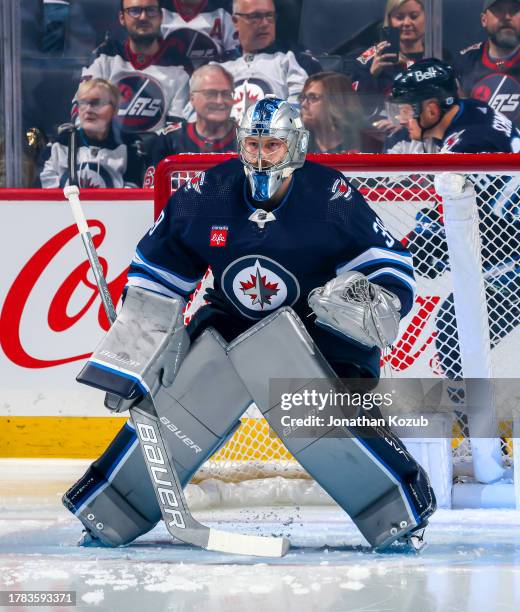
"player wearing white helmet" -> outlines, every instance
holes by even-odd
[[[372,387],[379,374],[381,350],[395,340],[400,318],[408,313],[413,301],[414,279],[410,253],[392,236],[356,189],[336,170],[305,161],[308,136],[297,110],[283,99],[261,99],[248,110],[239,128],[240,159],[232,159],[192,178],[172,196],[154,226],[139,243],[128,273],[128,297],[118,318],[118,333],[108,334],[80,374],[80,381],[132,399],[140,394],[136,381],[144,381],[155,396],[157,411],[190,441],[190,448],[173,434],[170,441],[172,456],[179,461],[179,479],[185,485],[197,468],[232,434],[247,404],[253,400],[292,454],[352,518],[372,546],[383,548],[400,539],[409,539],[425,526],[437,503],[425,473],[385,424],[366,424],[309,433],[312,443],[303,445],[298,437],[288,434],[271,400],[273,378],[283,383],[275,392],[290,392],[295,379],[307,381],[307,390],[324,381],[328,389],[348,390],[337,377],[365,379]],[[142,456],[133,443],[136,434],[126,427],[83,479],[67,492],[64,503],[78,516],[92,537],[109,546],[127,543],[150,528],[160,517],[156,501],[151,493]],[[124,332],[126,322],[140,323],[143,302],[171,300],[178,307],[195,289],[210,265],[215,285],[205,293],[207,303],[195,313],[187,328],[192,344],[187,354],[165,350],[157,363],[148,364],[135,349],[135,325]],[[355,418],[366,416],[363,409],[354,408]],[[111,409],[120,409],[122,405],[109,402]],[[102,532],[95,531],[98,523],[105,525]],[[119,357],[125,355],[123,374]],[[152,328],[168,327],[162,321]]]

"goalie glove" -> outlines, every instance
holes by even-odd
[[[316,323],[321,326],[369,348],[376,346],[382,349],[392,344],[398,333],[400,317],[399,311],[401,306],[399,299],[393,293],[371,282],[361,273],[349,271],[342,274],[327,283],[322,287],[312,290],[308,298],[309,305],[317,316]]]

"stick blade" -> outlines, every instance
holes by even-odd
[[[210,529],[208,543],[205,548],[213,551],[254,556],[269,557],[281,557],[285,555],[290,547],[290,542],[287,538],[279,537],[281,538],[246,535],[222,531],[214,529]]]

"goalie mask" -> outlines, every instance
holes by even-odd
[[[299,112],[289,103],[280,99],[267,97],[249,107],[243,117],[238,133],[239,154],[255,200],[264,201],[269,200],[277,191],[285,178],[290,176],[294,170],[299,168],[304,164],[308,143],[308,131],[304,128]]]

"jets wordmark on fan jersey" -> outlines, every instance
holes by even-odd
[[[185,57],[166,41],[161,41],[160,51],[152,57],[132,53],[128,40],[123,44],[113,41],[109,41],[101,45],[97,51],[97,57],[89,67],[83,69],[82,79],[95,78],[103,78],[117,85],[121,93],[118,115],[122,130],[132,133],[158,131],[168,122],[182,117],[184,107],[188,99],[188,75],[183,66],[190,67]]]
[[[489,53],[489,41],[477,43],[461,51],[456,61],[456,68],[464,91],[467,96],[489,104],[494,109],[503,113],[515,123],[520,125],[520,50],[507,58],[492,58]]]

